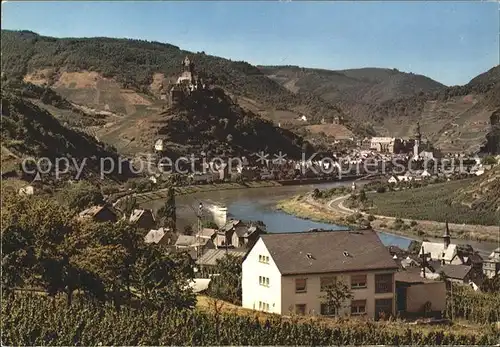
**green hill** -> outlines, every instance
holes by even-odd
[[[222,87],[233,96],[243,98],[255,107],[252,111],[260,111],[264,114],[274,110],[290,110],[290,118],[305,114],[318,121],[324,116],[342,115],[342,110],[312,94],[295,95],[279,84],[271,80],[256,67],[241,61],[234,61],[205,54],[204,52],[192,53],[169,44],[139,40],[100,38],[66,38],[60,39],[42,36],[29,31],[16,31],[2,30],[2,73],[6,79],[23,79],[38,84],[48,84],[61,94],[78,103],[105,108],[118,113],[134,113],[137,108],[131,98],[142,98],[141,104],[148,106],[157,106],[157,80],[171,81],[181,72],[181,61],[188,54],[194,62],[201,77],[217,86]],[[137,94],[123,96],[125,90],[132,91]]]
[[[351,118],[370,123],[380,135],[406,137],[414,135],[416,121],[420,122],[424,135],[445,151],[477,151],[485,141],[486,134],[491,130],[490,117],[492,113],[500,108],[500,65],[472,79],[467,85],[447,87],[424,76],[387,69],[367,68],[335,71],[301,68],[294,66],[272,66],[270,67],[261,67],[261,71],[293,92],[298,93],[312,93],[327,101],[337,104]]]
[[[93,180],[100,177],[100,158],[109,158],[118,163],[118,155],[115,149],[98,141],[94,138],[86,134],[69,128],[63,125],[51,114],[25,98],[21,98],[9,91],[2,90],[2,113],[1,118],[2,130],[1,134],[2,148],[2,154],[8,154],[8,158],[2,157],[2,176],[10,172],[9,176],[13,175],[26,180],[32,180],[35,174],[25,174],[21,169],[20,164],[24,158],[31,157],[37,159],[44,157],[49,159],[54,166],[57,158],[65,158],[69,160],[69,171],[66,178],[74,178],[77,171],[74,161],[80,166],[86,160],[81,178]],[[122,165],[120,174],[117,164],[114,172],[108,175],[108,178],[121,180],[131,176],[127,165]],[[50,170],[46,178],[50,181],[54,179],[55,170]]]

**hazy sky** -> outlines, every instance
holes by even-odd
[[[492,2],[453,2],[449,1],[429,2],[258,2],[117,2],[2,2],[2,28],[31,30],[43,35],[62,37],[88,37],[99,36],[135,38],[171,43],[185,49],[263,65],[295,65],[331,69],[340,69],[366,67],[387,67],[426,75],[448,85],[467,83],[471,78],[499,64],[499,4]]]

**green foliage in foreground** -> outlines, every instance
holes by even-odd
[[[470,180],[460,180],[444,183],[431,185],[424,187],[407,190],[390,192],[383,194],[372,194],[371,198],[373,199],[374,207],[370,212],[379,215],[391,216],[400,218],[422,220],[431,220],[441,222],[447,221],[459,224],[497,225],[499,221],[497,212],[490,210],[471,209],[468,207],[460,204],[459,201],[453,201],[454,195],[458,189],[465,187],[470,184]]]
[[[139,345],[315,345],[377,344],[400,345],[490,345],[498,343],[500,335],[491,328],[486,328],[479,333],[457,333],[451,328],[423,330],[395,323],[380,323],[368,322],[361,324],[355,324],[348,322],[333,324],[328,327],[319,323],[309,322],[300,323],[272,316],[264,322],[248,316],[243,316],[184,310],[160,311],[149,309],[122,308],[119,312],[110,306],[99,306],[77,300],[70,308],[44,296],[26,295],[5,302],[2,306],[1,327],[3,334],[3,343],[7,345]]]
[[[461,285],[453,285],[453,289],[448,292],[446,311],[447,317],[454,319],[459,318],[463,318],[468,321],[482,324],[500,321],[500,292],[496,291],[491,293],[477,292],[471,289],[470,287]]]

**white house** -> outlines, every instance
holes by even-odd
[[[427,178],[431,176],[431,175],[426,168],[420,175],[422,178]]]
[[[34,193],[34,187],[30,185],[23,187],[19,189],[19,195],[24,196],[33,195]]]
[[[397,184],[398,183],[398,179],[394,176],[392,176],[388,179],[388,183],[390,183]]]
[[[159,140],[156,140],[154,147],[156,151],[163,151],[164,149],[164,143],[162,139],[157,139]]]
[[[281,314],[289,314],[294,312],[298,314],[349,315],[357,315],[369,318],[378,318],[381,312],[394,315],[395,301],[395,289],[394,274],[397,270],[398,266],[380,240],[376,232],[372,230],[354,231],[322,231],[295,233],[284,233],[262,234],[245,258],[242,267],[242,305],[246,308]],[[345,302],[338,313],[330,312],[324,302],[325,288],[335,281],[342,281],[351,288],[353,298]]]
[[[443,242],[430,242],[426,241],[422,242],[421,248],[419,254],[428,254],[431,261],[432,260],[437,260],[444,264],[451,264],[457,253],[457,244],[450,244],[451,238],[447,222],[446,224],[446,230],[443,236]]]

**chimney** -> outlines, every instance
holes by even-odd
[[[451,236],[449,230],[448,221],[446,221],[446,227],[445,234],[443,236],[444,245],[444,249],[446,250],[450,244],[451,238]]]

